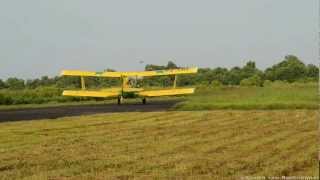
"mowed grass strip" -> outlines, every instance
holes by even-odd
[[[140,179],[161,178],[196,178],[207,179],[218,178],[237,179],[243,176],[253,175],[258,176],[280,176],[284,175],[291,176],[299,175],[308,176],[318,176],[317,171],[317,122],[318,112],[313,110],[241,111],[216,110],[216,111],[151,112],[145,113],[134,112],[130,113],[117,113],[63,118],[56,120],[26,121],[22,122],[0,123],[0,179],[22,179],[69,178],[74,179],[85,178],[118,179],[136,178]]]
[[[209,88],[203,87],[197,88],[196,93],[190,96],[186,97],[186,101],[180,103],[174,108],[180,110],[212,110],[223,109],[246,110],[253,110],[260,109],[264,110],[285,109],[319,109],[318,83],[292,84],[280,84],[274,83],[264,87],[245,87],[233,86],[229,87],[225,86],[216,88]]]

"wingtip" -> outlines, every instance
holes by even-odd
[[[60,72],[60,76],[64,76],[65,72],[65,70],[63,70]]]
[[[191,70],[195,73],[199,72],[198,71],[198,67],[193,67],[189,69]]]

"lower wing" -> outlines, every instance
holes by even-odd
[[[120,95],[122,93],[118,91],[92,91],[84,90],[74,91],[70,90],[66,90],[64,91],[63,92],[63,96],[67,96],[84,97],[116,97]]]
[[[149,97],[168,96],[180,95],[189,94],[193,94],[195,90],[195,88],[168,89],[158,90],[147,90],[131,88],[132,89],[124,89],[124,92],[131,92],[135,93],[140,96],[145,97]],[[102,90],[98,91],[88,90],[67,90],[63,91],[63,96],[86,97],[100,97],[104,98],[109,97],[117,97],[121,95],[122,94],[121,89],[115,88],[116,89]]]
[[[150,90],[138,92],[138,93],[140,96],[149,97],[166,96],[182,95],[187,94],[193,94],[195,90],[195,88],[186,88],[182,89],[173,89],[157,90]]]

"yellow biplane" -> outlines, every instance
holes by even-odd
[[[89,97],[95,97],[106,98],[111,97],[118,98],[118,104],[121,104],[125,98],[137,97],[142,98],[142,103],[146,105],[146,98],[150,97],[167,96],[173,96],[177,95],[190,94],[194,93],[195,88],[177,88],[177,79],[178,75],[185,74],[190,74],[197,73],[198,68],[183,68],[179,69],[159,70],[154,71],[132,72],[95,72],[72,70],[63,70],[61,73],[62,76],[79,76],[81,79],[81,90],[66,90],[62,92],[64,96]],[[173,88],[168,89],[150,90],[146,90],[142,88],[132,87],[129,83],[129,78],[137,78],[150,77],[152,76],[174,76]],[[92,77],[115,78],[120,78],[122,86],[118,88],[112,88],[100,90],[90,90],[86,89],[85,77]]]

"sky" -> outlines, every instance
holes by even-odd
[[[0,0],[0,78],[16,77],[25,79],[36,78],[46,75],[51,76],[59,75],[60,71],[64,69],[72,69],[98,71],[110,68],[120,71],[134,71],[143,70],[146,64],[166,64],[170,59],[181,66],[216,67],[226,67],[243,66],[247,60],[255,60],[258,68],[263,69],[281,61],[286,55],[291,54],[298,56],[303,62],[317,64],[318,60],[318,28],[319,4],[318,0],[197,0],[136,0],[132,1],[116,0],[30,0],[26,1],[16,0]]]

